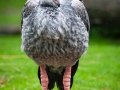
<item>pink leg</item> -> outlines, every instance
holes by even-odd
[[[42,90],[47,90],[49,81],[48,80],[48,76],[46,72],[45,67],[46,66],[42,65],[40,67],[41,76],[41,80]]]
[[[71,66],[68,66],[68,68],[67,66],[64,74],[63,79],[64,90],[70,90],[70,86],[71,74]]]

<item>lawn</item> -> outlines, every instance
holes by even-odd
[[[0,17],[0,27],[14,27],[12,26],[16,27],[20,27],[21,19],[21,12],[24,5],[26,1],[27,0],[19,0],[21,1],[17,0],[10,0],[6,1],[4,0],[0,0],[1,1],[0,6],[0,12],[1,10]]]
[[[91,38],[89,48],[86,54],[84,55],[83,56],[80,61],[78,70],[74,78],[74,84],[71,90],[120,90],[120,41],[118,40],[114,40],[99,38]],[[39,81],[37,77],[37,65],[25,55],[25,53],[20,50],[21,39],[20,35],[14,36],[9,36],[5,35],[7,36],[0,36],[0,90],[41,90],[41,86],[39,85]],[[57,90],[56,88],[53,90]]]

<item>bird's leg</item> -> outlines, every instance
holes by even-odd
[[[48,76],[46,72],[45,65],[41,65],[40,68],[41,76],[41,80],[42,90],[47,90],[49,81],[48,80]]]
[[[63,79],[64,90],[70,90],[70,86],[71,74],[71,66],[67,66],[64,74]]]

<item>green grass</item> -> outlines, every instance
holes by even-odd
[[[24,5],[26,1],[27,0],[19,0],[21,1],[17,0],[12,0],[4,1],[6,0],[1,0],[0,3],[1,1],[0,6],[0,12],[1,10],[0,17],[0,27],[9,27],[13,26],[20,27],[21,17],[21,12]]]
[[[78,70],[74,78],[74,84],[71,90],[120,90],[120,41],[116,40],[108,40],[101,38],[95,38],[97,39],[91,38],[89,47],[88,52],[84,55],[83,56],[80,61]],[[24,54],[26,53],[21,52],[20,47],[21,41],[21,37],[19,36],[0,36],[0,90],[41,90],[41,86],[39,85],[39,81],[37,77],[37,65]],[[57,90],[56,88],[53,90]]]

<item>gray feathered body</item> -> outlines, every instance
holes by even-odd
[[[77,12],[71,5],[71,3],[68,3],[66,6],[63,1],[63,5],[62,2],[59,8],[47,7],[43,7],[39,5],[39,3],[35,6],[27,17],[25,17],[23,16],[22,22],[23,20],[22,27],[22,50],[32,59],[39,65],[43,65],[42,64],[50,66],[54,66],[58,67],[63,66],[74,65],[76,62],[87,49],[88,47],[88,41],[89,35],[88,30],[89,26],[88,17],[86,11],[84,11],[86,15],[85,14],[86,17],[84,17],[78,13]],[[85,10],[85,9],[82,3],[80,1],[81,8],[82,6],[81,10]],[[87,26],[86,23],[86,19],[87,21]],[[67,0],[70,1],[72,0]]]

